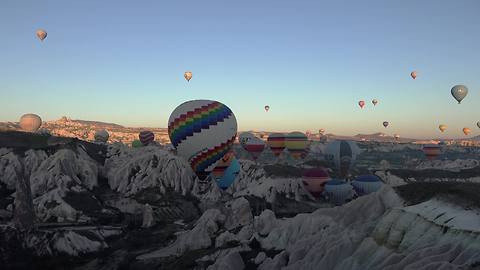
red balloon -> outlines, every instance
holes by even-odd
[[[358,102],[359,105],[362,109],[365,105],[365,101],[362,100]]]
[[[323,168],[311,168],[313,169],[308,169],[304,171],[303,176],[303,180],[302,182],[306,190],[310,193],[316,198],[319,198],[323,192],[325,183],[331,180],[329,176],[327,171]]]

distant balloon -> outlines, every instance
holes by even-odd
[[[447,129],[447,125],[445,125],[441,124],[440,126],[439,124],[439,128],[441,132],[443,132]]]
[[[105,143],[108,141],[109,137],[109,133],[105,130],[97,130],[94,135],[94,137],[95,141]]]
[[[155,136],[153,132],[149,131],[141,131],[139,134],[139,139],[143,145],[147,145],[154,141]]]
[[[286,135],[282,133],[272,133],[274,134],[270,134],[267,139],[267,144],[270,148],[275,156],[277,157],[284,151],[285,147],[285,137]]]
[[[343,180],[334,179],[327,182],[324,187],[325,189],[324,194],[328,199],[328,200],[336,205],[341,205],[345,203],[353,198],[354,190],[352,186],[345,181]]]
[[[225,190],[233,184],[237,177],[240,172],[240,164],[237,159],[233,157],[232,161],[226,169],[221,177],[215,179],[218,186],[223,190]]]
[[[383,125],[386,129],[387,128],[389,124],[389,122],[385,121],[384,120]]]
[[[432,160],[439,156],[441,153],[441,146],[436,144],[428,144],[423,146],[423,151],[428,160]]]
[[[471,133],[471,129],[469,128],[463,128],[463,132],[465,135],[469,135]]]
[[[307,138],[309,138],[311,134],[311,131],[309,130],[307,130],[305,134],[306,134]]]
[[[376,99],[373,99],[372,102],[373,105],[376,106],[378,102]]]
[[[413,79],[416,79],[417,75],[417,72],[416,71],[412,71],[410,75]]]
[[[270,108],[270,106],[266,105],[264,108],[266,112],[268,112]]]
[[[237,121],[232,111],[225,105],[217,101],[205,100],[193,100],[182,103],[174,110],[170,116],[168,123],[168,131],[170,139],[177,152],[177,154],[187,160],[200,180],[205,180],[216,166],[217,161],[221,159],[231,148],[235,140],[237,132]]]
[[[255,137],[251,137],[253,138],[250,138],[242,145],[245,150],[252,156],[253,160],[257,160],[263,151],[265,147],[265,145],[264,141],[259,138]]]
[[[305,188],[310,194],[316,198],[319,198],[324,190],[324,186],[327,181],[331,180],[327,172],[324,168],[311,168],[313,169],[308,169],[304,171],[303,176],[303,180],[302,182]]]
[[[132,148],[138,148],[144,146],[140,140],[134,140],[132,143]]]
[[[363,110],[363,108],[365,105],[365,101],[362,100],[358,102],[358,104]]]
[[[186,71],[184,74],[184,78],[188,81],[190,81],[192,77],[192,72],[190,71]]]
[[[36,32],[36,36],[42,41],[47,37],[47,33],[46,31],[42,29],[38,29]]]
[[[396,134],[394,136],[395,140],[399,140],[400,139],[400,135]]]
[[[357,157],[360,153],[360,149],[356,143],[352,141],[341,141],[337,140],[330,143],[326,146],[325,151],[325,156],[326,160],[332,161],[335,165],[337,170],[338,170],[339,174],[342,178],[346,178],[350,170],[353,166],[355,162]]]
[[[477,125],[480,129],[480,120],[478,123],[477,121]]]
[[[360,176],[356,177],[354,181],[352,181],[352,186],[359,196],[366,195],[370,193],[378,191],[381,187],[382,187],[383,183],[379,177],[375,175],[362,175],[364,176]]]
[[[468,93],[468,88],[464,85],[456,85],[451,89],[451,93],[454,98],[458,101],[458,103],[459,105],[464,98],[465,98]]]
[[[324,134],[325,130],[326,129],[321,128],[323,129],[319,129],[319,134],[322,135]]]
[[[300,132],[292,132],[288,134],[287,135],[285,139],[285,145],[288,151],[293,158],[298,159],[302,158],[305,155],[306,149],[308,145],[308,140],[306,135]]]
[[[41,120],[40,116],[39,116],[35,114],[25,114],[21,116],[19,126],[20,124],[21,129],[28,132],[35,132],[39,129],[42,124],[42,120]]]

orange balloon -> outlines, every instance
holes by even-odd
[[[411,74],[410,74],[413,79],[416,79],[417,75],[416,71],[412,71]]]
[[[463,128],[463,132],[465,135],[469,135],[471,132],[472,131],[468,128]]]
[[[439,125],[439,128],[441,132],[444,132],[447,128],[447,126],[442,124],[443,125]]]
[[[36,31],[36,35],[42,42],[47,36],[47,32],[45,30],[39,29]]]

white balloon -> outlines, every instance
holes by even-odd
[[[97,130],[94,135],[95,141],[100,142],[106,143],[108,141],[109,137],[109,133],[105,130]]]

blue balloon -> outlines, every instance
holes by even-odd
[[[234,158],[229,166],[225,171],[222,177],[215,180],[218,186],[223,190],[225,190],[233,184],[240,171],[240,164],[236,158]]]
[[[352,186],[350,184],[343,180],[334,179],[329,181],[325,184],[324,191],[324,195],[328,200],[336,205],[341,205],[350,200],[353,198],[354,191]]]
[[[383,183],[379,177],[375,175],[364,175],[356,178],[352,183],[353,188],[354,188],[358,195],[362,196],[377,191],[382,187]]]

